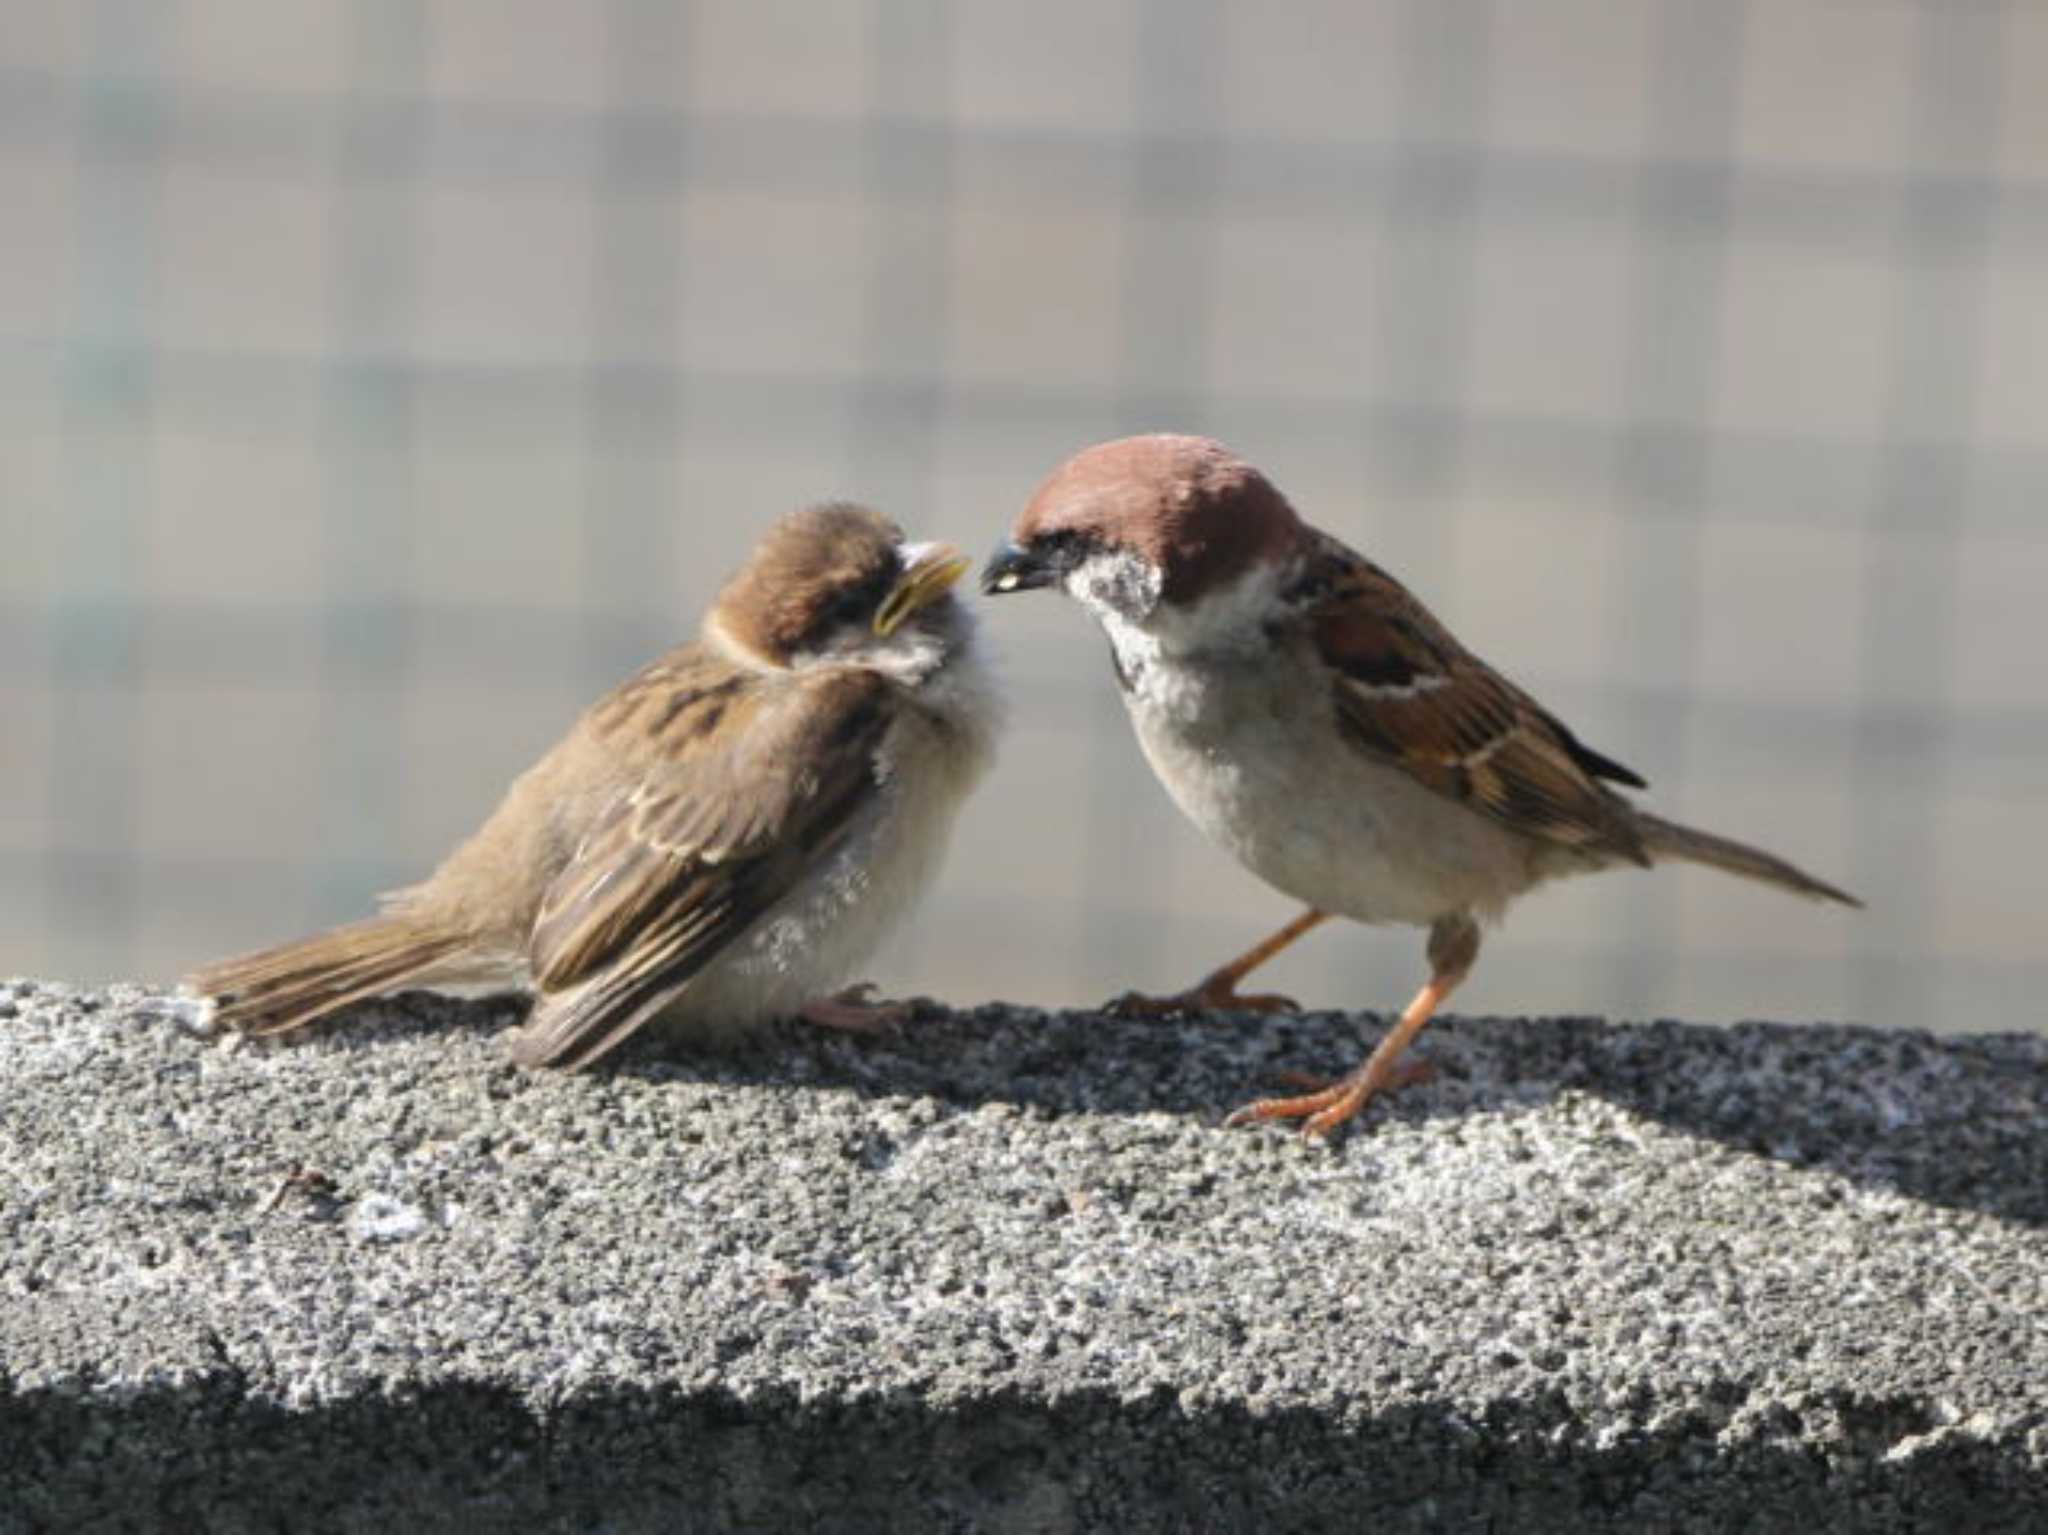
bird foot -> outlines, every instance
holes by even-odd
[[[1102,1013],[1113,1018],[1168,1020],[1215,1012],[1244,1012],[1267,1015],[1299,1012],[1299,1005],[1291,998],[1276,994],[1240,994],[1230,980],[1213,977],[1181,993],[1164,996],[1153,996],[1133,991],[1117,997],[1102,1006]]]
[[[1283,1080],[1313,1089],[1299,1097],[1259,1099],[1232,1112],[1223,1123],[1228,1128],[1277,1119],[1301,1119],[1304,1138],[1321,1138],[1359,1113],[1373,1096],[1425,1081],[1437,1075],[1434,1064],[1417,1058],[1376,1067],[1372,1061],[1334,1081],[1296,1072],[1283,1073]]]
[[[874,983],[864,982],[848,987],[831,997],[815,999],[799,1009],[798,1017],[808,1024],[845,1033],[873,1036],[911,1020],[915,1012],[914,1004],[907,1002],[873,1002],[869,1000],[876,990]]]

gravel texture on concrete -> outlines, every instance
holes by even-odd
[[[518,1004],[407,997],[283,1048],[195,1036],[140,988],[96,992],[0,981],[0,1531],[96,1529],[1511,1530],[2048,1530],[2048,1038],[1890,1034],[1833,1026],[1615,1026],[1587,1020],[1446,1020],[1424,1038],[1440,1077],[1377,1107],[1328,1147],[1274,1129],[1222,1131],[1220,1117],[1283,1066],[1341,1069],[1381,1023],[1338,1015],[1152,1023],[999,1008],[939,1011],[877,1040],[783,1030],[743,1055],[636,1059],[587,1078],[517,1073],[500,1053]]]

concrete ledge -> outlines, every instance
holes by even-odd
[[[745,1057],[637,1061],[588,1080],[515,1075],[495,1043],[512,1007],[405,998],[299,1048],[234,1048],[185,1034],[135,988],[99,993],[0,982],[0,1528],[1065,1530],[1076,1529],[2043,1530],[2048,1518],[2048,1039],[1880,1034],[1851,1028],[1451,1020],[1425,1040],[1443,1071],[1325,1150],[1274,1132],[1221,1132],[1215,1121],[1278,1065],[1339,1068],[1376,1024],[1333,1016],[1160,1025],[982,1008],[870,1043],[787,1032]]]

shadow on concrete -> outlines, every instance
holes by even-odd
[[[248,1399],[233,1373],[129,1393],[14,1392],[0,1376],[0,1529],[408,1530],[806,1531],[1307,1530],[1837,1531],[2037,1531],[2048,1490],[2015,1448],[1949,1435],[1898,1448],[1930,1428],[1919,1406],[1875,1399],[1808,1404],[1847,1431],[1832,1457],[1799,1442],[1796,1419],[1733,1446],[1718,1441],[1726,1415],[1694,1413],[1595,1447],[1582,1442],[1563,1399],[1538,1397],[1478,1417],[1430,1401],[1345,1422],[1326,1412],[1184,1407],[1165,1392],[1131,1400],[1083,1390],[1050,1403],[1001,1394],[941,1403],[905,1391],[837,1401],[592,1387],[540,1411],[500,1387],[453,1385],[361,1397],[302,1412]],[[1749,1393],[1731,1381],[1728,1412]]]

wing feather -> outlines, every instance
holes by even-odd
[[[877,787],[875,756],[890,718],[886,683],[872,674],[824,671],[815,677],[725,690],[718,730],[680,729],[692,713],[657,699],[670,727],[656,732],[645,770],[602,811],[547,892],[532,929],[528,954],[541,1001],[513,1048],[523,1063],[581,1067],[617,1045],[668,1002],[835,847]],[[631,731],[640,715],[621,707],[610,722],[594,714],[592,728]]]
[[[1393,577],[1332,539],[1326,539],[1291,592],[1305,617],[1310,641],[1334,675],[1338,720],[1357,746],[1411,774],[1418,782],[1528,835],[1648,862],[1624,802],[1596,780],[1605,779],[1640,787],[1644,781],[1627,768],[1581,745],[1570,731],[1515,685],[1469,652]]]

